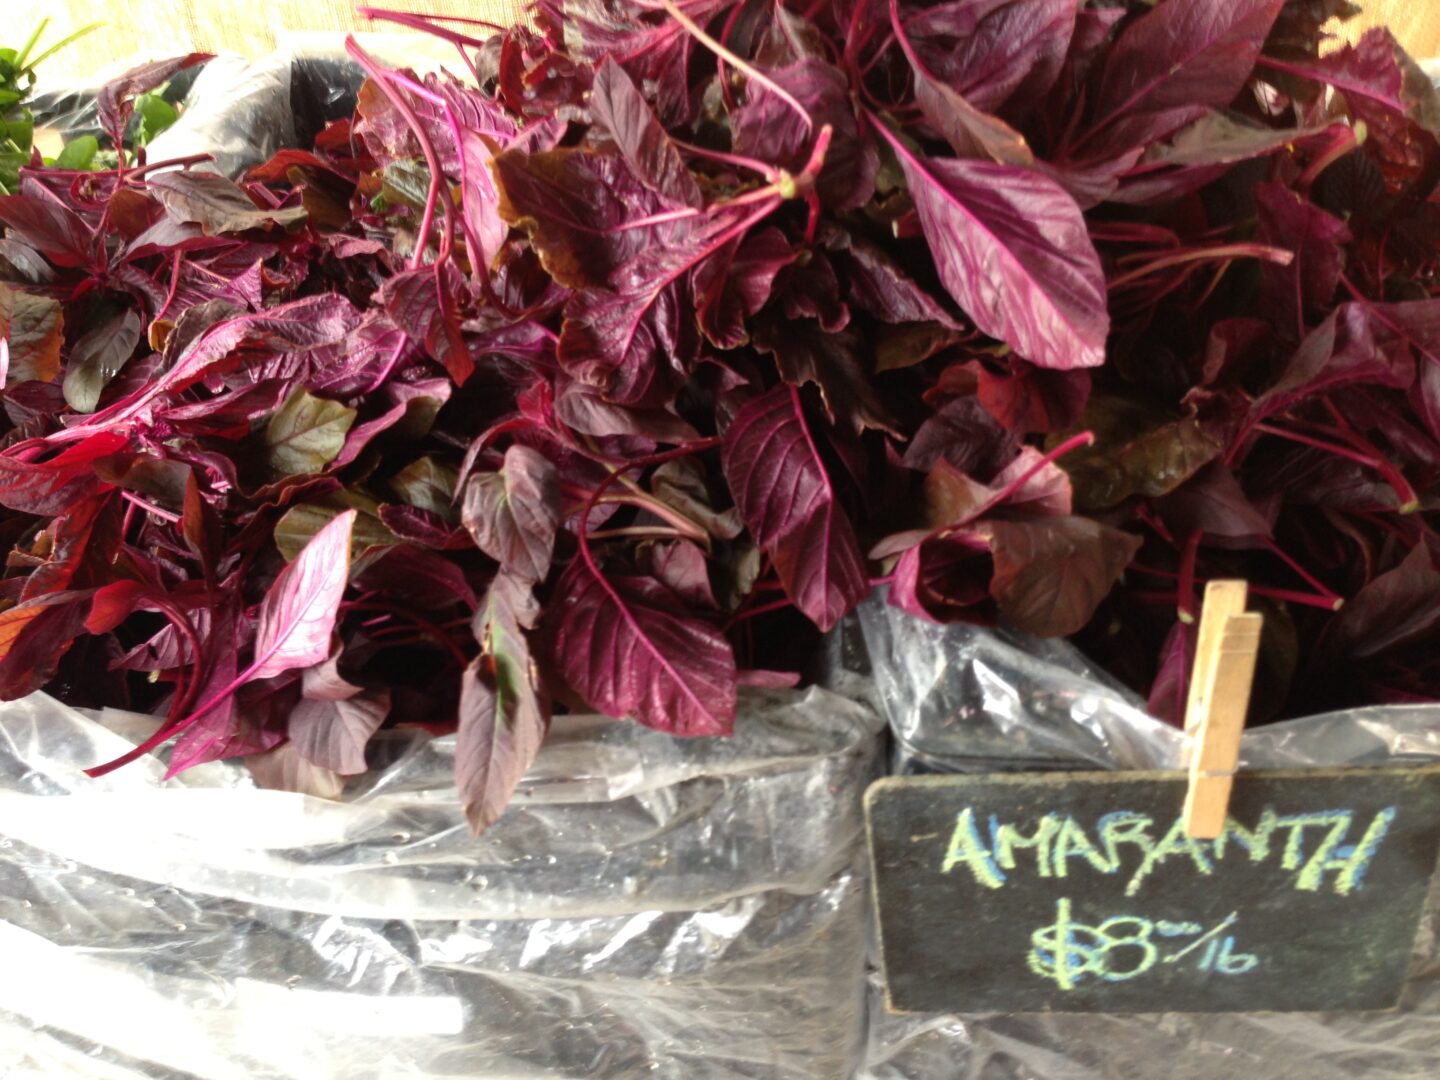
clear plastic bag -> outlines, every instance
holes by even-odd
[[[396,734],[380,739],[375,768],[337,803],[255,788],[243,766],[205,765],[164,783],[162,762],[149,757],[95,782],[79,771],[141,738],[141,722],[122,715],[96,721],[40,695],[0,708],[0,1075],[246,1078],[491,1077],[842,1077],[851,1074],[863,1029],[866,896],[861,859],[860,796],[874,771],[875,717],[864,706],[818,691],[747,696],[734,740],[676,740],[638,726],[587,718],[560,719],[509,813],[478,841],[468,834],[450,778],[453,740]]]
[[[1159,1076],[1183,1080],[1243,1076],[1250,1080],[1342,1080],[1440,1077],[1440,953],[1434,939],[1440,892],[1433,884],[1402,1005],[1390,1013],[898,1015],[887,1013],[880,978],[871,973],[868,1046],[860,1080],[1146,1080]],[[1015,770],[1176,768],[1181,758],[1181,732],[1144,714],[1142,702],[1096,669],[1072,645],[961,625],[937,627],[872,599],[860,608],[858,623],[869,652],[876,697],[895,736],[892,770],[898,773]],[[1266,726],[1245,733],[1241,765],[1260,769],[1440,763],[1440,705],[1352,710]]]

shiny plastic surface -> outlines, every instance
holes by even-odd
[[[586,718],[560,720],[510,812],[478,841],[468,834],[450,778],[452,741],[397,733],[376,745],[376,768],[336,802],[255,788],[243,766],[216,762],[163,783],[163,763],[150,757],[97,781],[79,771],[144,737],[144,722],[119,713],[97,721],[39,695],[0,708],[0,1076],[285,1078],[480,1077],[838,1078],[851,1074],[863,1029],[866,893],[861,866],[860,796],[873,773],[876,720],[867,709],[818,690],[748,697],[733,740],[676,740],[636,725]]]
[[[1434,937],[1440,894],[1433,882],[1409,981],[1400,1008],[1390,1013],[1065,1015],[887,1014],[879,977],[871,974],[868,1047],[859,1080],[1210,1080],[1222,1076],[1256,1080],[1418,1080],[1440,1076],[1440,953]],[[959,625],[938,628],[871,599],[858,612],[879,701],[895,734],[894,771],[901,773],[1014,770],[1174,768],[1180,761],[1182,733],[1143,714],[1143,704],[1095,669],[1070,645]],[[1241,764],[1261,769],[1440,762],[1440,705],[1353,710],[1272,725],[1245,733]]]

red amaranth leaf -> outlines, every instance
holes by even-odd
[[[1344,265],[1344,247],[1354,238],[1345,223],[1282,185],[1275,183],[1257,184],[1254,191],[1259,218],[1259,240],[1295,251],[1295,258],[1288,267],[1266,262],[1260,267],[1265,288],[1266,308],[1281,331],[1287,333],[1306,325],[1305,317],[1316,310],[1328,310],[1334,297]]]
[[[255,657],[245,679],[267,678],[292,669],[323,663],[329,656],[331,634],[348,577],[351,535],[357,514],[352,509],[336,516],[307,543],[296,558],[283,569],[262,600],[255,639]]]
[[[922,62],[937,78],[982,110],[995,114],[1014,97],[1016,106],[1028,106],[1042,99],[1057,78],[1075,30],[1077,5],[1069,0],[953,0],[947,3],[923,6],[906,17],[905,30]]]
[[[0,391],[7,385],[33,380],[52,382],[60,371],[61,348],[64,338],[64,317],[61,305],[54,300],[0,284],[0,340],[6,351],[6,366],[0,373]]]
[[[833,131],[832,139],[815,188],[824,205],[839,211],[863,205],[873,196],[879,159],[873,141],[861,134],[848,82],[840,70],[822,59],[809,57],[766,73],[767,77],[801,104],[810,116],[809,125],[780,96],[754,82],[749,84],[747,101],[733,112],[731,119],[735,151],[798,173],[805,167],[818,132],[827,124]]]
[[[989,521],[976,530],[988,540],[995,570],[990,589],[1007,623],[1025,632],[1043,636],[1062,636],[1076,633],[1088,623],[1099,604],[1130,563],[1141,544],[1140,538],[1084,517],[1051,517],[1027,521]]]
[[[645,725],[684,736],[726,735],[732,730],[736,706],[736,665],[729,642],[714,627],[690,614],[670,591],[650,577],[604,575],[581,559],[574,560],[558,583],[552,657],[564,679],[592,706],[614,717],[632,716]]]
[[[726,432],[722,458],[724,471],[737,505],[757,543],[770,555],[790,598],[821,630],[828,630],[868,592],[868,578],[852,524],[839,502],[806,420],[798,390],[782,385],[749,402],[737,413]]]
[[[985,332],[1010,344],[1022,357],[1042,367],[1065,370],[1102,364],[1109,326],[1104,276],[1078,206],[1055,182],[1030,171],[988,162],[928,159],[907,150],[892,135],[891,144],[900,158],[942,281],[969,317]]]
[[[102,126],[118,147],[122,142],[125,129],[133,112],[133,98],[159,87],[180,71],[210,59],[213,54],[195,52],[183,56],[144,64],[131,68],[102,87],[96,97],[96,106]]]
[[[64,203],[29,185],[22,185],[22,195],[0,195],[0,223],[7,225],[14,236],[24,241],[57,267],[76,268],[92,266],[95,261],[95,233],[81,216]]]
[[[576,288],[607,283],[613,270],[647,249],[655,251],[659,238],[673,236],[674,226],[623,228],[627,224],[664,210],[664,204],[639,182],[620,155],[567,148],[532,154],[514,147],[495,157],[492,170],[500,190],[499,214],[508,224],[524,229],[548,272],[561,284]]]
[[[1207,108],[1226,108],[1248,80],[1268,33],[1285,0],[1163,0],[1153,10],[1128,24],[1109,52],[1095,98],[1092,140],[1100,133],[1106,145],[1118,147],[1141,145],[1170,133],[1202,115]]]
[[[63,514],[78,501],[94,496],[103,486],[93,467],[98,460],[122,452],[129,444],[128,436],[118,432],[99,432],[67,448],[57,455],[42,462],[27,461],[12,450],[0,454],[0,505],[20,512],[39,515]]]
[[[504,572],[532,586],[548,576],[557,531],[562,515],[559,473],[548,459],[532,448],[517,444],[507,449],[501,470],[471,477],[465,489],[461,518],[479,548],[502,565]]]
[[[606,57],[597,69],[589,102],[592,117],[614,140],[634,173],[647,188],[676,206],[700,207],[704,203],[699,187],[676,147],[631,79],[612,58]]]
[[[180,222],[198,225],[206,235],[240,232],[249,229],[284,226],[306,219],[304,207],[261,208],[234,182],[217,174],[202,172],[171,172],[154,175],[149,184],[172,218]]]
[[[83,633],[91,597],[91,590],[53,592],[40,596],[0,612],[0,699],[14,700],[41,688],[54,674],[61,660],[79,635]]]
[[[502,572],[494,581],[477,618],[477,632],[482,651],[462,673],[455,755],[455,779],[470,827],[477,835],[498,820],[539,751],[549,724],[549,701],[538,681],[525,630],[534,620],[534,604],[527,585]]]
[[[447,261],[401,272],[388,280],[380,290],[379,298],[386,311],[397,324],[423,345],[427,353],[447,370],[457,385],[463,385],[473,372],[475,366],[461,330],[461,313],[456,300],[463,287],[462,276],[451,261]]]
[[[344,776],[358,774],[366,771],[365,746],[384,721],[390,707],[390,693],[388,689],[361,692],[333,700],[305,698],[295,705],[289,716],[288,734],[301,756],[312,764]]]

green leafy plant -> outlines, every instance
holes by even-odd
[[[40,63],[75,40],[97,28],[100,24],[91,24],[75,32],[36,56],[31,57],[49,23],[49,19],[42,19],[22,50],[0,48],[0,191],[13,195],[17,187],[19,170],[32,156],[34,121],[28,103],[34,89],[36,69]],[[77,146],[73,153],[68,145],[56,164],[63,168],[87,168],[99,144],[91,137],[88,144]]]

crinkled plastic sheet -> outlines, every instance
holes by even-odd
[[[1243,1077],[1252,1080],[1341,1080],[1440,1077],[1440,952],[1434,940],[1440,890],[1432,885],[1409,981],[1400,1008],[1390,1013],[1069,1015],[888,1014],[879,975],[870,976],[870,1028],[861,1080],[1147,1080],[1161,1076],[1179,1080]],[[893,769],[897,773],[1070,769],[1153,769],[1179,766],[1181,732],[1144,714],[1142,702],[1097,670],[1071,645],[967,626],[936,627],[872,599],[860,609],[859,626],[869,651],[877,701],[895,734]],[[1242,764],[1257,769],[1440,762],[1440,705],[1357,709],[1247,731],[1242,744]]]
[[[132,745],[146,729],[125,714],[92,719],[40,695],[0,708],[0,1075],[241,1078],[522,1077],[806,1078],[850,1076],[863,1032],[866,913],[859,798],[875,769],[875,716],[863,706],[817,691],[747,696],[733,740],[676,740],[641,727],[589,718],[560,719],[509,813],[479,840],[468,835],[450,778],[454,741],[398,734],[378,740],[376,767],[337,803],[255,788],[242,766],[212,763],[163,782],[163,763],[151,757],[96,781],[79,771]]]

